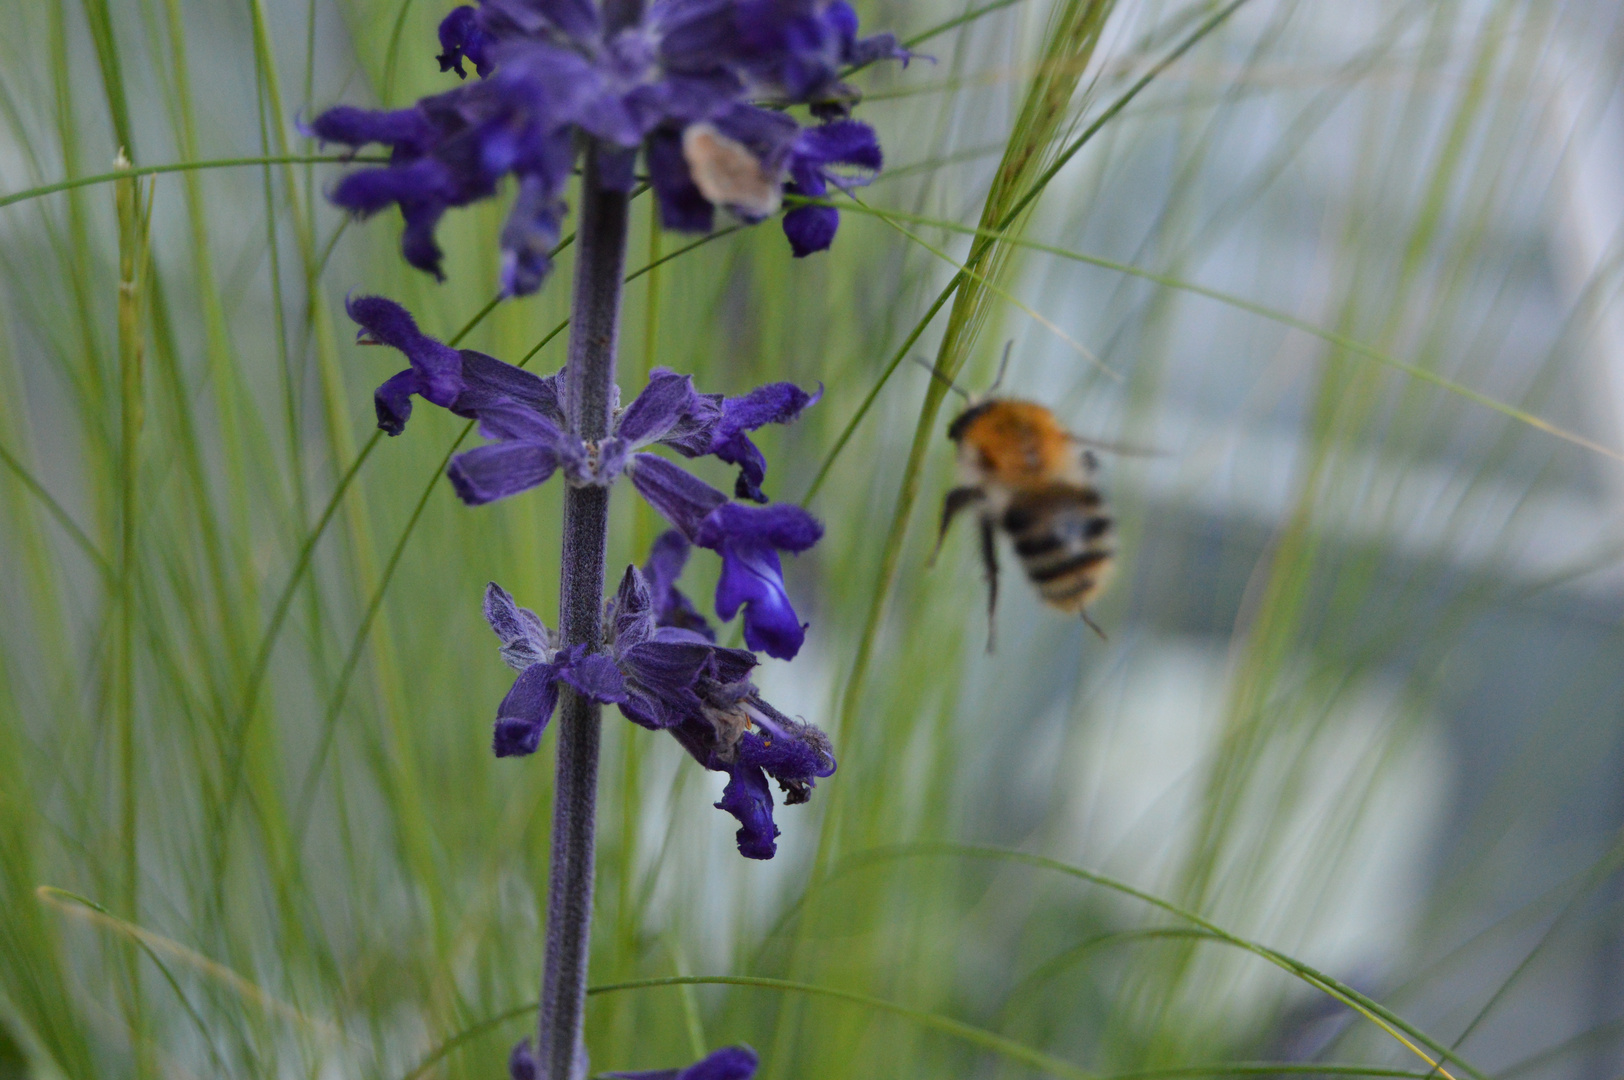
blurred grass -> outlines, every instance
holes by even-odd
[[[1422,1075],[1441,1057],[1453,1075],[1557,1075],[1611,1037],[1607,1019],[1507,1053],[1495,1029],[1618,912],[1597,900],[1617,874],[1617,810],[1573,780],[1604,844],[1567,834],[1574,805],[1536,793],[1610,759],[1614,684],[1562,673],[1620,669],[1614,625],[1578,639],[1567,621],[1506,650],[1565,653],[1526,701],[1500,691],[1483,636],[1584,605],[1563,583],[1617,562],[1613,535],[1535,573],[1523,568],[1549,497],[1608,507],[1618,432],[1581,407],[1595,396],[1586,319],[1616,288],[1616,264],[1599,266],[1554,317],[1549,269],[1509,232],[1558,213],[1561,151],[1539,141],[1543,65],[1606,28],[1583,4],[1380,4],[1340,17],[1297,3],[1001,2],[865,7],[864,26],[894,28],[936,59],[857,73],[891,162],[824,257],[792,262],[775,226],[663,237],[639,202],[621,363],[626,394],[658,363],[732,395],[771,378],[826,385],[825,400],[796,426],[764,433],[775,498],[805,497],[830,531],[789,573],[813,626],[804,657],[763,671],[765,693],[834,733],[842,767],[808,807],[783,810],[781,856],[766,866],[738,860],[716,785],[669,743],[615,722],[607,732],[589,1042],[595,1070],[668,1067],[730,1040],[755,1044],[771,1077]],[[398,440],[373,432],[369,394],[395,361],[351,346],[341,299],[354,288],[402,299],[430,332],[544,371],[561,364],[570,256],[538,297],[498,305],[492,245],[502,206],[461,210],[441,227],[450,279],[439,286],[400,265],[392,217],[348,228],[320,197],[338,172],[293,120],[336,100],[398,104],[446,86],[431,60],[439,6],[393,0],[216,6],[180,0],[26,4],[0,47],[0,716],[0,1076],[499,1076],[539,974],[551,760],[491,760],[487,724],[508,680],[479,617],[480,589],[494,578],[542,613],[556,607],[557,490],[470,512],[439,476],[469,426],[425,409]],[[1051,404],[1080,432],[1171,452],[1106,462],[1106,487],[1121,513],[1123,579],[1101,607],[1109,645],[1037,605],[1009,568],[997,656],[985,657],[978,570],[960,539],[930,575],[921,566],[949,469],[942,386],[903,362],[933,352],[938,373],[978,388],[1006,336],[1017,340],[1011,388]],[[1337,1000],[1365,1018],[1328,1039],[1335,1066],[1301,1055],[1296,1009]],[[659,522],[617,496],[610,565],[640,560]],[[1514,704],[1456,749],[1443,720],[1498,692]],[[1536,865],[1516,837],[1556,832],[1568,845]],[[1392,891],[1393,926],[1371,927],[1369,879]],[[1126,769],[1118,755],[1171,724],[1173,740]],[[1409,826],[1409,855],[1391,855],[1370,832]],[[1479,743],[1517,745],[1492,767],[1473,758]],[[690,592],[704,594],[716,568],[695,558]],[[1248,502],[1251,477],[1274,485],[1274,503]],[[1594,93],[1620,74],[1603,48]]]

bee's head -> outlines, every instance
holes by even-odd
[[[947,432],[949,439],[956,443],[961,442],[970,425],[997,401],[996,394],[1003,381],[1009,362],[1012,341],[1006,344],[996,378],[984,393],[972,395],[939,372],[931,365],[922,359],[914,358],[935,377],[942,381],[952,391],[965,400],[967,406],[950,424]]]
[[[988,411],[994,403],[994,399],[986,398],[978,400],[972,399],[968,407],[958,414],[950,424],[947,431],[948,438],[956,443],[961,442],[973,422]]]

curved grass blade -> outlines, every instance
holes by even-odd
[[[312,813],[316,788],[336,732],[337,720],[385,594],[418,522],[453,455],[475,428],[476,421],[469,421],[448,449],[417,501],[387,561],[354,636],[335,688],[324,713],[317,750],[302,782],[296,811],[300,816],[293,831],[295,848],[300,847]]]
[[[158,967],[208,1042],[208,1030],[186,999],[172,973],[157,954],[161,951],[236,993],[239,997],[274,1015],[278,1015],[337,1040],[345,1037],[333,1024],[309,1016],[294,1006],[274,996],[232,969],[167,937],[152,932],[111,914],[101,905],[82,895],[50,885],[40,885],[35,890],[39,900],[65,912],[75,914],[127,938],[139,947]]]
[[[1101,1080],[1098,1074],[985,1029],[861,993],[772,978],[741,976],[668,976],[589,987],[586,993],[593,995],[654,988],[708,985],[746,986],[821,997],[895,1015],[1054,1076],[1074,1080]],[[447,1040],[425,1057],[403,1080],[416,1080],[458,1046],[504,1022],[536,1011],[533,1003],[490,1018]]]
[[[1043,856],[999,848],[938,842],[930,842],[871,849],[851,855],[850,862],[917,857],[981,858],[1022,864],[1067,875],[1126,895],[1172,915],[1233,946],[1256,955],[1354,1010],[1406,1047],[1444,1077],[1455,1080],[1442,1063],[1446,1060],[1455,1064],[1476,1080],[1488,1080],[1487,1076],[1455,1052],[1369,997],[1308,965],[1274,949],[1232,933],[1196,914],[1150,893],[1110,877]],[[1436,1060],[1423,1051],[1422,1045],[1439,1056]]]
[[[643,989],[705,985],[744,986],[821,997],[891,1014],[1049,1074],[1074,1080],[1157,1080],[1196,1076],[1259,1076],[1286,1074],[1388,1077],[1425,1080],[1427,1073],[1377,1066],[1280,1062],[1236,1062],[1214,1063],[1112,1074],[1095,1073],[991,1031],[862,993],[774,978],[745,976],[667,976],[588,987],[589,996]],[[535,1013],[536,1003],[516,1007],[479,1022],[446,1039],[426,1055],[402,1080],[418,1080],[453,1051],[509,1022]]]
[[[13,474],[40,502],[80,549],[95,563],[105,578],[110,580],[115,573],[111,563],[65,509],[50,493],[4,446],[0,446],[0,464],[4,464]]]
[[[0,196],[0,207],[63,191],[124,179],[197,170],[251,166],[328,163],[349,164],[356,163],[387,164],[389,158],[377,156],[311,155],[276,155],[234,158],[133,167],[129,169],[64,180]]]

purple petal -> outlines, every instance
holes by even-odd
[[[845,59],[847,64],[853,66],[863,66],[882,60],[892,59],[900,61],[905,69],[914,57],[914,53],[900,44],[894,34],[886,32],[856,41],[847,52]]]
[[[690,552],[690,543],[676,530],[668,530],[657,537],[651,546],[649,556],[641,572],[646,581],[648,594],[653,600],[652,606],[657,606],[658,598],[662,598],[672,589],[684,570]]]
[[[500,245],[503,252],[502,282],[505,296],[529,295],[537,289],[551,268],[551,254],[559,239],[562,220],[567,208],[555,187],[541,177],[527,176],[521,180],[518,193],[500,237]]]
[[[782,229],[791,246],[793,256],[799,258],[827,249],[831,246],[839,227],[839,213],[834,207],[802,205],[789,211],[782,218]]]
[[[793,420],[806,408],[816,403],[821,398],[822,388],[811,395],[788,381],[763,385],[741,397],[725,399],[722,406],[722,419],[717,430],[726,433],[754,430],[769,423],[787,423]]]
[[[646,142],[645,157],[651,183],[658,201],[663,228],[679,232],[704,233],[711,231],[714,219],[714,207],[704,197],[693,180],[683,153],[680,133],[665,128],[653,133]]]
[[[610,623],[611,644],[617,653],[649,639],[653,634],[655,623],[649,586],[643,574],[635,566],[628,566],[613,602]]]
[[[759,767],[736,762],[729,770],[731,778],[725,787],[721,801],[713,805],[733,815],[741,823],[735,837],[740,854],[747,858],[762,860],[771,859],[776,852],[776,837],[781,834],[772,817],[773,800],[766,776]]]
[[[854,8],[845,0],[833,0],[824,9],[823,18],[827,26],[836,32],[842,44],[843,51],[855,43],[859,22],[858,16]]]
[[[768,173],[778,173],[784,166],[793,146],[798,142],[801,129],[798,123],[784,112],[739,103],[716,117],[712,121],[719,132],[746,147],[757,159]]]
[[[656,622],[659,626],[683,629],[700,635],[710,641],[715,641],[715,632],[705,618],[676,586],[687,560],[690,545],[679,531],[668,530],[659,536],[651,547],[649,558],[642,572],[646,579]]]
[[[709,659],[709,676],[722,684],[737,684],[745,681],[758,662],[753,653],[744,649],[718,647],[712,650]]]
[[[821,387],[816,395],[809,394],[788,382],[765,385],[740,398],[729,399],[724,402],[722,420],[716,426],[708,452],[726,462],[740,466],[741,471],[735,486],[736,497],[763,503],[768,500],[760,486],[765,479],[766,459],[745,433],[768,423],[784,423],[794,419],[803,409],[816,402],[821,396]]]
[[[606,704],[618,703],[626,699],[626,688],[624,678],[610,657],[600,653],[585,656],[572,662],[560,671],[560,678],[585,696]]]
[[[549,659],[552,652],[550,635],[544,623],[534,612],[518,606],[510,594],[494,582],[489,582],[485,593],[483,612],[488,623],[502,643],[501,656],[508,665],[520,671]]]
[[[461,350],[462,372],[466,388],[457,403],[458,409],[467,410],[460,415],[475,416],[483,405],[504,398],[513,400],[538,412],[560,430],[567,426],[561,402],[562,371],[543,377],[472,350]]]
[[[436,57],[442,73],[454,69],[460,78],[467,78],[462,62],[464,57],[473,62],[479,75],[483,77],[493,69],[487,52],[491,44],[478,24],[478,12],[471,6],[462,6],[452,10],[442,21],[438,29],[438,36],[443,52]]]
[[[537,1080],[538,1070],[531,1046],[530,1039],[527,1037],[514,1046],[510,1054],[509,1062],[510,1080]]]
[[[454,201],[456,178],[444,163],[432,158],[423,158],[406,163],[360,169],[342,178],[329,194],[330,201],[362,218],[367,217],[395,204],[417,206],[427,217],[437,217],[439,211]]]
[[[556,706],[557,696],[558,669],[552,664],[535,664],[521,673],[499,707],[494,733],[493,748],[497,757],[524,756],[534,752]]]
[[[724,621],[730,620],[744,605],[744,638],[749,647],[780,659],[793,659],[804,641],[804,627],[791,605],[783,584],[781,564],[776,552],[766,546],[725,544],[720,550],[723,562],[715,596],[716,613]]]
[[[735,753],[738,762],[760,768],[777,781],[785,793],[785,805],[794,805],[808,802],[816,779],[832,775],[835,770],[835,761],[826,736],[813,726],[791,720],[778,714],[782,724],[762,722],[759,715],[752,716],[764,732],[760,736],[750,731],[741,735]],[[756,713],[772,708],[758,698],[753,701]]]
[[[681,1073],[680,1080],[751,1080],[759,1066],[756,1052],[748,1046],[738,1045],[717,1050]]]
[[[546,481],[557,467],[558,459],[554,449],[541,443],[514,441],[483,446],[463,453],[454,458],[447,473],[459,497],[468,505],[482,505],[532,488]]]
[[[705,517],[696,533],[694,542],[718,552],[724,561],[715,596],[716,612],[724,621],[732,618],[744,605],[744,637],[748,646],[780,659],[793,659],[804,641],[804,629],[785,592],[777,550],[799,552],[811,547],[822,535],[822,525],[799,507],[781,504],[765,507],[749,507],[729,502]]]
[[[461,359],[457,351],[422,333],[408,311],[397,303],[379,296],[358,296],[346,301],[346,309],[352,320],[361,326],[360,337],[364,342],[389,345],[404,353],[419,377],[418,393],[433,403],[445,407],[450,407],[465,385],[461,373]]]
[[[747,731],[740,739],[737,753],[740,761],[761,768],[770,775],[777,777],[805,778],[819,775],[824,766],[824,761],[812,748],[796,740],[788,738],[773,739],[770,743]]]
[[[650,375],[647,386],[626,409],[616,425],[616,433],[631,450],[658,441],[690,456],[706,452],[715,426],[722,415],[722,406],[718,395],[702,395],[694,390],[691,376],[678,374],[665,368],[656,368]]]
[[[610,1073],[606,1075],[624,1080],[752,1080],[758,1066],[758,1058],[754,1050],[747,1046],[740,1045],[723,1048],[714,1052],[687,1068],[637,1072]]]
[[[868,184],[883,165],[883,157],[874,130],[864,123],[847,120],[837,120],[804,130],[798,135],[790,157],[789,170],[798,194],[822,196],[830,183],[845,191]]]
[[[375,411],[380,429],[390,436],[395,436],[401,433],[412,412],[411,395],[421,393],[422,380],[414,369],[408,368],[387,380],[376,389],[374,396]]]
[[[629,469],[632,481],[641,495],[674,526],[690,539],[694,539],[701,524],[710,513],[728,502],[726,496],[675,465],[651,454],[643,453],[632,455]]]
[[[879,171],[883,165],[883,158],[876,134],[869,125],[857,121],[841,120],[822,124],[801,130],[795,141],[794,153],[797,163],[818,166],[841,164],[872,171]]]
[[[444,280],[441,265],[443,254],[435,239],[435,230],[446,206],[437,202],[405,201],[401,205],[404,227],[401,240],[402,253],[409,265],[431,274],[438,280]]]
[[[564,457],[572,440],[541,412],[508,399],[502,398],[487,403],[475,410],[470,410],[479,421],[481,434],[488,438],[534,442],[547,446],[560,458]],[[464,398],[458,398],[458,405],[462,406]]]
[[[735,482],[734,497],[765,504],[768,499],[761,486],[766,476],[766,459],[757,446],[742,432],[738,432],[728,439],[714,443],[710,452],[723,461],[740,466],[740,472]]]
[[[823,527],[811,514],[792,504],[779,504],[763,507],[752,507],[729,502],[717,508],[701,523],[694,540],[701,546],[717,549],[724,543],[759,544],[794,553],[805,551],[815,545],[823,534]]]
[[[703,703],[693,688],[708,666],[712,646],[703,641],[669,641],[649,640],[618,653],[618,663],[629,682],[628,701],[622,703],[622,710],[629,718],[647,727],[658,729],[671,727],[687,717],[698,716],[703,710]]]
[[[432,136],[432,130],[425,116],[416,108],[388,111],[370,110],[349,106],[335,106],[318,115],[306,128],[305,133],[323,142],[341,143],[354,147],[375,143],[394,145],[426,143]]]
[[[523,33],[535,34],[550,27],[575,40],[589,41],[597,37],[599,24],[595,8],[589,0],[484,0],[486,15],[497,15]]]

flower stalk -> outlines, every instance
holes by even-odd
[[[567,685],[561,694],[545,952],[536,1058],[541,1080],[581,1080],[586,1064],[582,1033],[594,884],[594,844],[601,704]],[[628,221],[628,195],[600,186],[600,148],[595,144],[588,148],[583,176],[568,361],[565,376],[564,407],[571,434],[591,444],[608,434],[615,397],[615,368]],[[590,654],[601,647],[609,488],[592,485],[568,487],[564,505],[559,624],[563,646],[583,645]]]

